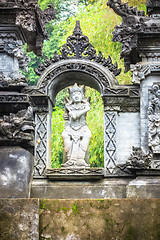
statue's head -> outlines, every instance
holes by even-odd
[[[76,82],[72,88],[69,88],[70,96],[70,97],[72,101],[73,102],[78,103],[82,101],[84,97],[84,86],[78,87],[77,83]]]

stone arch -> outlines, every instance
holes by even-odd
[[[69,60],[64,60],[57,63],[53,64],[46,69],[41,76],[39,80],[37,85],[40,91],[50,96],[51,100],[54,102],[56,96],[58,92],[62,90],[64,88],[72,85],[76,82],[80,84],[83,84],[90,87],[95,89],[96,90],[101,93],[101,97],[105,95],[106,89],[110,88],[114,88],[112,87],[119,84],[118,83],[116,79],[112,73],[106,68],[99,64],[88,60],[74,59],[67,59]]]
[[[50,66],[44,71],[39,80],[37,85],[39,90],[49,97],[49,111],[47,115],[47,121],[46,119],[47,129],[46,137],[47,143],[47,147],[46,168],[50,168],[51,158],[51,138],[52,130],[51,132],[52,120],[52,114],[55,100],[56,96],[60,91],[66,87],[73,85],[75,82],[81,85],[89,86],[89,87],[93,88],[101,93],[102,98],[105,94],[106,89],[112,88],[117,82],[117,81],[113,74],[109,70],[97,63],[87,60],[75,59],[77,60],[71,59],[67,60],[60,61],[57,63],[55,63]]]

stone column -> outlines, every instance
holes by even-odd
[[[27,80],[20,70],[27,71],[29,59],[23,52],[23,44],[27,43],[27,51],[34,51],[35,54],[40,55],[44,39],[48,39],[44,26],[45,23],[54,17],[54,11],[52,7],[50,7],[43,12],[37,5],[37,0],[30,1],[26,3],[26,1],[11,1],[9,2],[4,0],[0,4],[0,84],[0,183],[0,198],[24,198],[30,196],[30,188],[32,176],[34,157],[34,147],[35,143],[34,136],[34,130],[35,124],[34,115],[34,108],[33,99],[30,98],[29,93],[25,93],[25,87],[27,87]]]

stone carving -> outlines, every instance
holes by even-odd
[[[33,144],[33,138],[34,126],[33,115],[33,111],[32,107],[28,107],[28,109],[27,110],[23,110],[17,111],[19,112],[15,114],[11,112],[9,116],[5,116],[5,114],[1,120],[0,118],[0,141],[11,140],[9,141],[16,142],[22,142],[24,141],[30,143],[28,144]]]
[[[11,103],[24,102],[28,102],[29,100],[27,95],[19,94],[15,95],[17,94],[8,94],[8,91],[6,96],[6,94],[3,95],[2,93],[0,96],[0,102],[3,103]]]
[[[122,17],[122,24],[118,26],[115,27],[115,31],[113,33],[113,41],[122,43],[121,58],[124,58],[125,64],[125,72],[129,71],[130,69],[130,64],[133,63],[133,64],[138,61],[136,60],[140,60],[140,58],[134,50],[135,49],[137,49],[138,45],[138,34],[143,34],[145,31],[147,34],[152,33],[159,33],[160,29],[160,19],[154,19],[145,15],[144,11],[140,11],[136,9],[138,8],[133,7],[129,7],[127,3],[122,4],[121,0],[109,0],[107,4],[109,6],[119,15]]]
[[[17,58],[19,62],[19,66],[23,71],[27,71],[28,70],[28,66],[29,60],[30,60],[28,56],[25,56],[27,55],[23,53],[23,45],[21,40],[14,41],[10,40],[4,40],[3,43],[3,49],[8,55],[13,56]],[[2,42],[1,45],[2,47]]]
[[[23,0],[18,0],[12,1],[4,0],[0,2],[0,12],[1,10],[0,19],[0,24],[13,24],[19,26],[24,30],[25,36],[25,41],[27,42],[28,46],[27,50],[30,51],[34,51],[35,54],[40,55],[41,55],[41,52],[43,44],[44,39],[48,39],[48,37],[47,33],[45,29],[45,24],[49,21],[55,18],[55,12],[52,5],[49,5],[48,8],[43,11],[39,8],[37,0],[29,0],[31,1]],[[9,13],[7,12],[11,13],[13,14],[7,14]]]
[[[152,154],[151,153],[145,154],[142,150],[141,148],[137,147],[132,147],[132,153],[128,159],[128,161],[126,163],[126,167],[132,169],[150,169],[151,167]]]
[[[115,112],[105,112],[104,118],[105,122],[104,137],[104,165],[105,169],[109,175],[113,174],[116,166],[116,130],[116,116]]]
[[[134,84],[138,84],[139,85],[141,80],[144,80],[148,74],[149,75],[151,73],[151,69],[150,66],[146,65],[142,65],[136,64],[137,65],[133,65],[131,68],[132,74],[132,81]]]
[[[149,90],[149,105],[150,103],[148,110],[148,128],[149,134],[148,132],[149,138],[149,142],[148,144],[149,146],[152,150],[154,154],[159,153],[160,153],[160,85],[159,83],[155,83],[154,85],[153,83],[152,89]]]
[[[65,129],[62,134],[62,136],[64,144],[64,162],[63,167],[89,167],[89,159],[88,152],[89,142],[91,137],[91,133],[87,125],[86,120],[86,115],[87,113],[90,109],[89,101],[85,99],[84,98],[84,87],[78,87],[76,83],[71,89],[70,87],[70,96],[71,100],[65,105],[65,111],[64,118],[67,122],[66,123]]]
[[[47,113],[36,113],[35,116],[35,121],[36,125],[35,130],[35,153],[34,170],[34,176],[35,178],[44,176],[44,172],[46,168],[47,164]]]
[[[50,82],[51,81],[59,75],[64,72],[69,70],[80,71],[84,72],[93,76],[93,77],[98,79],[105,88],[109,88],[109,84],[108,80],[100,71],[88,64],[76,63],[68,63],[63,65],[59,67],[58,67],[52,71],[44,78],[39,87],[38,91],[42,93],[46,93],[46,87]],[[115,83],[116,85],[116,80]],[[127,92],[128,94],[128,91]]]
[[[45,63],[40,63],[38,67],[35,71],[37,75],[41,75],[44,70],[49,66],[52,64],[61,60],[68,59],[85,59],[93,61],[98,63],[106,67],[116,76],[120,74],[121,70],[122,69],[118,69],[117,61],[115,64],[113,64],[110,55],[107,59],[102,55],[101,51],[97,56],[95,48],[93,46],[89,41],[88,37],[84,35],[82,35],[82,31],[80,27],[80,22],[78,21],[77,20],[75,28],[72,35],[67,38],[67,42],[63,45],[61,50],[61,54],[59,56],[55,51],[54,57],[50,59],[46,58],[44,62]]]
[[[67,168],[60,168],[46,169],[45,174],[47,177],[48,178],[52,180],[58,179],[58,180],[62,179],[60,180],[90,180],[101,179],[103,176],[104,175],[103,170],[102,168],[98,168],[82,167],[75,168],[71,167],[69,169],[69,167]]]
[[[151,152],[150,152],[146,154],[143,152],[141,148],[137,147],[132,147],[132,152],[129,158],[128,159],[125,164],[119,164],[116,166],[115,173],[118,175],[126,174],[129,175],[134,174],[136,170],[146,170],[151,169],[152,164],[153,160],[153,156],[152,156]]]
[[[2,72],[0,72],[0,88],[4,88],[14,86],[18,87],[19,86],[23,86],[23,87],[27,86],[27,80],[24,75],[23,76],[20,72],[17,76],[15,73],[12,77],[12,74],[9,74],[9,76],[4,76],[4,73]]]

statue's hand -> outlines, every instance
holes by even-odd
[[[69,113],[71,117],[75,120],[76,120],[77,116],[74,112],[71,112]]]

